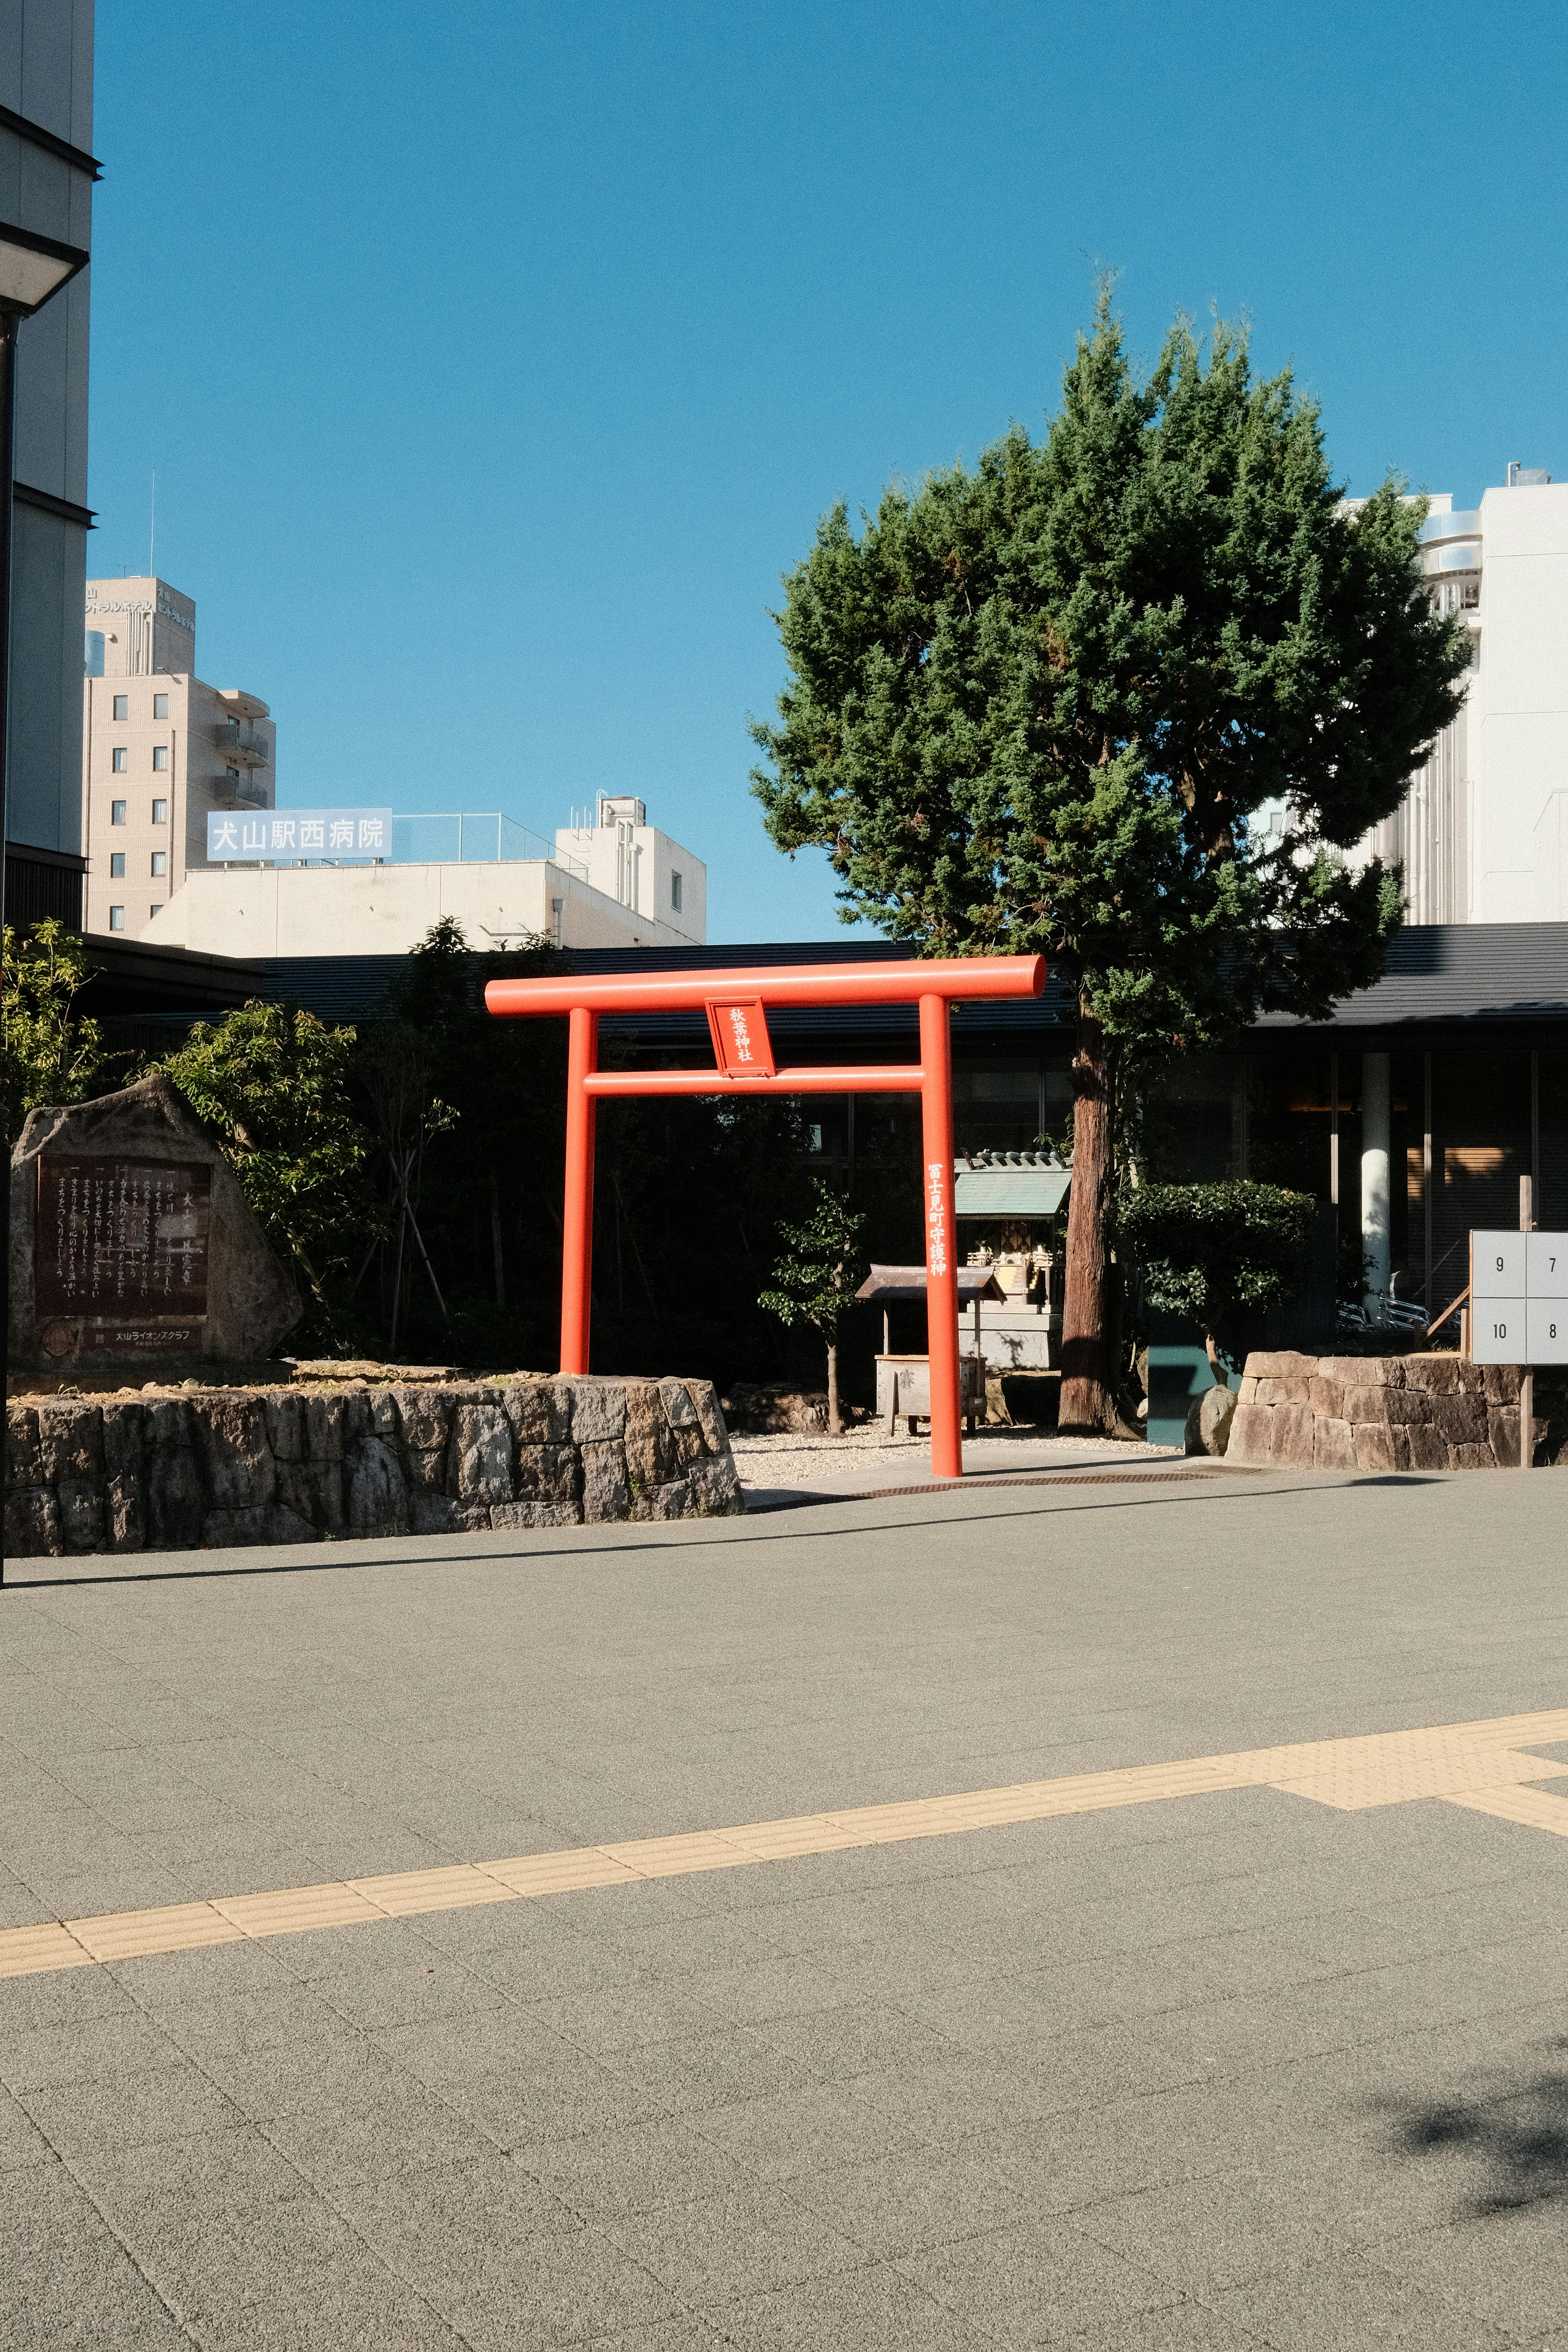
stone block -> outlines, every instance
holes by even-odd
[[[1517,1404],[1512,1407],[1492,1406],[1488,1412],[1488,1437],[1500,1467],[1519,1467],[1521,1452],[1521,1414]]]
[[[389,1444],[372,1434],[363,1439],[345,1465],[345,1513],[349,1530],[355,1536],[375,1537],[405,1534],[410,1530],[409,1493],[399,1457]]]
[[[276,1463],[299,1463],[306,1457],[306,1428],[305,1398],[297,1391],[284,1389],[267,1392],[264,1402],[268,1443]]]
[[[1483,1374],[1484,1394],[1489,1407],[1518,1406],[1521,1371],[1519,1366],[1489,1364],[1479,1368]]]
[[[422,1451],[405,1446],[403,1455],[411,1492],[418,1493],[442,1493],[446,1487],[447,1454],[445,1446],[439,1445],[426,1451]]]
[[[202,1541],[206,1546],[218,1549],[321,1541],[320,1530],[284,1504],[271,1503],[209,1511],[204,1522]]]
[[[1352,1425],[1352,1437],[1357,1468],[1363,1472],[1391,1474],[1398,1467],[1393,1429],[1387,1422],[1368,1422]]]
[[[1267,1466],[1271,1457],[1271,1429],[1274,1414],[1270,1408],[1253,1402],[1239,1403],[1232,1423],[1226,1459],[1239,1466]]]
[[[1408,1424],[1390,1423],[1390,1435],[1395,1472],[1407,1472],[1412,1466]]]
[[[103,1467],[101,1408],[73,1399],[53,1398],[42,1401],[37,1408],[40,1456],[44,1481],[52,1484],[62,1478],[90,1479],[100,1477]]]
[[[1345,1388],[1343,1394],[1343,1414],[1353,1423],[1381,1420],[1394,1423],[1428,1419],[1430,1412],[1429,1393],[1382,1383]]]
[[[1353,1357],[1323,1357],[1317,1360],[1314,1377],[1337,1383],[1342,1389],[1351,1387],[1382,1385],[1370,1376],[1368,1367],[1370,1360]]]
[[[17,1404],[6,1405],[6,1446],[5,1491],[44,1485],[37,1409]]]
[[[514,1505],[498,1505],[493,1511],[484,1505],[464,1505],[445,1495],[416,1493],[410,1496],[411,1531],[418,1537],[471,1532],[491,1526],[499,1513],[518,1507]]]
[[[687,1474],[686,1484],[698,1516],[737,1516],[744,1513],[744,1498],[732,1458],[726,1454],[708,1456],[693,1462]]]
[[[489,1506],[512,1499],[516,1492],[513,1472],[513,1441],[510,1422],[499,1402],[461,1402],[456,1409],[448,1469],[448,1493],[456,1501]]]
[[[657,1386],[650,1382],[631,1382],[626,1385],[625,1448],[629,1476],[637,1488],[659,1485],[674,1475],[679,1464],[676,1437],[666,1417]]]
[[[572,1434],[572,1384],[566,1381],[540,1381],[508,1383],[501,1391],[504,1407],[521,1445],[566,1443]]]
[[[716,1389],[711,1381],[703,1380],[689,1380],[685,1384],[698,1419],[706,1449],[716,1455],[727,1454],[730,1451],[729,1437]]]
[[[1483,1398],[1472,1392],[1458,1391],[1450,1394],[1435,1394],[1430,1399],[1429,1417],[1431,1424],[1440,1432],[1450,1449],[1468,1444],[1483,1444],[1489,1441],[1488,1412]]]
[[[1465,1393],[1486,1396],[1487,1368],[1464,1360],[1457,1365],[1459,1390]]]
[[[146,1523],[150,1548],[159,1549],[189,1549],[200,1546],[206,1498],[195,1452],[188,1447],[161,1445],[148,1454],[145,1472]]]
[[[625,1381],[591,1380],[585,1377],[570,1381],[572,1441],[580,1445],[624,1439],[626,1416],[626,1397]]]
[[[1339,1419],[1345,1417],[1345,1389],[1339,1381],[1318,1375],[1311,1380],[1309,1389],[1309,1399],[1315,1415],[1321,1418]]]
[[[1452,1463],[1454,1467],[1461,1469],[1496,1469],[1499,1465],[1490,1444],[1458,1444],[1452,1448]]]
[[[626,1519],[630,1515],[630,1493],[626,1452],[620,1440],[586,1443],[581,1446],[582,1474],[582,1514],[584,1523],[603,1523]]]
[[[340,1534],[345,1527],[342,1469],[340,1462],[289,1461],[278,1464],[276,1497],[279,1505],[323,1533]]]
[[[1184,1451],[1188,1454],[1219,1458],[1225,1455],[1238,1400],[1234,1391],[1216,1382],[1194,1400],[1187,1412],[1184,1435]]]
[[[1313,1415],[1310,1404],[1301,1402],[1275,1407],[1272,1414],[1273,1427],[1270,1433],[1270,1460],[1278,1467],[1311,1468],[1314,1458]]]
[[[110,1552],[135,1552],[146,1549],[146,1519],[143,1497],[143,1482],[141,1474],[109,1473],[105,1487],[105,1527],[106,1547]]]
[[[1256,1402],[1263,1405],[1277,1408],[1290,1401],[1289,1383],[1282,1380],[1272,1376],[1261,1376],[1255,1381]]]
[[[575,1503],[531,1501],[496,1506],[490,1516],[491,1527],[497,1529],[508,1529],[562,1527],[580,1524],[582,1511]]]
[[[1287,1382],[1309,1380],[1317,1369],[1317,1360],[1296,1351],[1251,1351],[1247,1357],[1244,1367],[1245,1373],[1256,1378],[1279,1380]]]
[[[1459,1366],[1457,1359],[1450,1355],[1414,1356],[1405,1361],[1405,1387],[1414,1390],[1418,1389],[1432,1394],[1450,1395],[1459,1389]]]
[[[360,1444],[374,1434],[373,1402],[368,1389],[361,1384],[342,1390],[338,1399],[342,1410],[342,1437],[346,1459],[347,1448]]]
[[[579,1493],[579,1459],[573,1446],[564,1444],[522,1445],[519,1448],[517,1486],[519,1498],[529,1502],[575,1503]]]
[[[395,1447],[400,1443],[401,1426],[395,1401],[390,1390],[377,1390],[371,1392],[372,1433]]]
[[[113,1402],[102,1407],[102,1437],[105,1475],[141,1479],[145,1455],[146,1415],[143,1408],[136,1402]]]
[[[409,1454],[426,1455],[437,1449],[445,1449],[449,1433],[452,1410],[450,1399],[439,1391],[415,1387],[394,1389],[390,1395],[395,1406],[403,1445]]]
[[[343,1397],[310,1395],[305,1398],[305,1427],[306,1458],[318,1463],[342,1463],[343,1458],[346,1410]]]
[[[1258,1382],[1257,1377],[1246,1372],[1241,1379],[1238,1392],[1238,1402],[1242,1403],[1250,1403],[1256,1402]]]
[[[639,1521],[677,1519],[691,1515],[691,1491],[688,1479],[680,1478],[662,1485],[642,1489],[636,1497],[631,1516]]]
[[[105,1549],[104,1501],[101,1479],[94,1477],[62,1477],[56,1482],[61,1530],[67,1552],[89,1554]]]
[[[1315,1417],[1313,1467],[1321,1471],[1351,1471],[1357,1467],[1352,1424],[1342,1417]]]
[[[6,1559],[61,1556],[65,1548],[57,1497],[50,1488],[41,1486],[7,1490],[5,1509],[5,1549]]]
[[[1450,1451],[1445,1433],[1433,1422],[1407,1424],[1406,1433],[1411,1468],[1421,1470],[1446,1470],[1449,1467]]]
[[[192,1444],[189,1408],[183,1400],[160,1398],[150,1401],[145,1408],[144,1436],[149,1450],[171,1447],[189,1448]]]
[[[193,1416],[208,1488],[210,1510],[246,1508],[269,1504],[276,1496],[276,1469],[267,1441],[267,1423],[263,1402],[258,1396],[222,1391],[205,1398]]]

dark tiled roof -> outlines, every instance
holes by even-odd
[[[1568,1023],[1568,922],[1408,926],[1393,941],[1383,978],[1342,1002],[1327,1028],[1394,1030],[1435,1024],[1459,1029],[1504,1024],[1521,1027]],[[1258,1027],[1275,1034],[1303,1028],[1290,1015],[1266,1015]]]

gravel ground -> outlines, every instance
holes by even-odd
[[[887,1473],[895,1477],[919,1476],[930,1464],[930,1437],[926,1432],[911,1438],[903,1429],[889,1440],[879,1423],[833,1436],[795,1433],[768,1435],[732,1434],[731,1444],[738,1473],[744,1486],[775,1488],[811,1486],[853,1475],[857,1482]],[[965,1467],[970,1470],[1004,1471],[1015,1465],[1038,1467],[1059,1460],[1063,1466],[1089,1458],[1128,1457],[1134,1463],[1181,1453],[1181,1449],[1058,1436],[1047,1429],[994,1428],[963,1441]]]

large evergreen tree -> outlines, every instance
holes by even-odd
[[[827,848],[846,911],[929,954],[1043,951],[1078,999],[1073,1173],[1067,1253],[1062,1424],[1102,1428],[1114,1418],[1104,1348],[1113,1098],[1127,1063],[1215,1045],[1267,1006],[1322,1017],[1334,999],[1375,976],[1400,911],[1399,879],[1374,861],[1351,872],[1341,854],[1395,807],[1426,746],[1457,709],[1469,647],[1461,623],[1438,616],[1421,584],[1416,536],[1426,509],[1391,482],[1352,510],[1330,474],[1316,407],[1284,375],[1255,383],[1244,334],[1217,324],[1205,352],[1181,319],[1141,382],[1104,292],[1041,443],[1016,427],[980,457],[910,489],[890,488],[857,537],[840,503],[786,584],[780,626],[792,673],[774,724],[752,730],[769,761],[752,779],[775,845]]]

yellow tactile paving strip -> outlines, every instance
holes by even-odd
[[[36,1973],[266,1937],[575,1891],[965,1832],[1247,1787],[1264,1786],[1346,1811],[1437,1798],[1568,1836],[1568,1800],[1526,1784],[1568,1777],[1568,1764],[1523,1753],[1525,1747],[1568,1741],[1567,1708],[1464,1724],[1290,1745],[697,1832],[238,1895],[0,1931],[0,1977]]]

